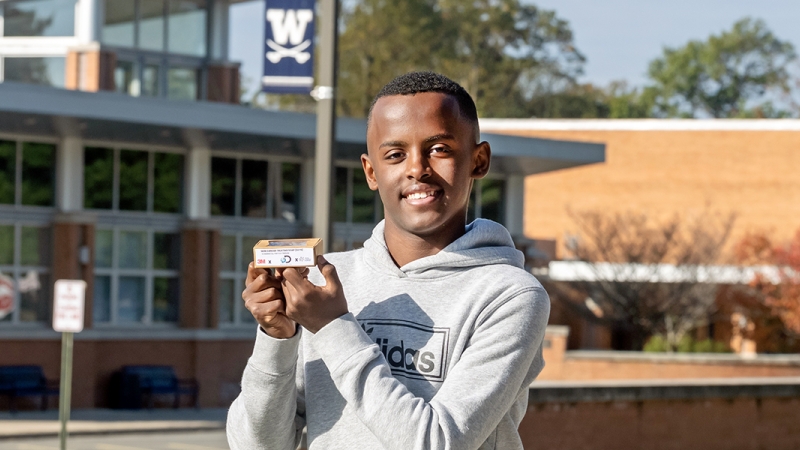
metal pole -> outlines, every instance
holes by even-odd
[[[60,450],[66,450],[67,446],[67,423],[70,417],[71,392],[72,380],[72,372],[73,332],[62,332],[62,339],[61,372],[59,398],[60,444]]]
[[[318,102],[317,111],[314,200],[313,236],[323,240],[323,253],[332,249],[332,223],[331,216],[333,189],[333,152],[335,140],[335,96],[336,88],[338,25],[338,0],[319,0],[319,58],[318,85],[315,90]]]

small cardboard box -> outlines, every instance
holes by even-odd
[[[315,238],[310,239],[282,239],[260,240],[253,248],[254,263],[257,268],[307,267],[316,265],[316,257],[320,254],[323,240]]]

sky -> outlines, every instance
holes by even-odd
[[[537,0],[532,3],[544,8],[556,11],[557,16],[568,21],[573,31],[576,47],[588,58],[580,81],[603,86],[614,80],[626,80],[632,87],[646,84],[646,71],[649,61],[661,55],[663,47],[680,47],[690,40],[705,40],[708,36],[731,28],[734,22],[747,16],[762,19],[778,38],[792,43],[800,53],[800,0]],[[260,77],[264,14],[264,0],[254,0],[234,5],[231,10],[230,58],[242,62],[241,70],[244,76],[244,86],[256,89]]]

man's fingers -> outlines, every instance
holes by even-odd
[[[248,285],[260,275],[269,273],[266,269],[262,268],[256,268],[253,262],[249,262],[245,284]]]
[[[326,289],[337,289],[341,287],[341,283],[338,277],[335,266],[329,263],[324,257],[320,255],[317,259],[317,266],[326,281]]]
[[[300,286],[306,279],[299,269],[293,268],[286,268],[283,272],[283,276],[286,281],[294,286]],[[308,271],[306,267],[306,275]]]
[[[257,303],[266,303],[271,301],[284,300],[285,298],[283,293],[281,289],[277,288],[268,288],[261,291],[248,293],[245,299],[246,304],[250,303],[254,304]]]

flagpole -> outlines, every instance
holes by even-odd
[[[323,252],[331,251],[333,238],[331,213],[332,207],[334,162],[335,126],[336,121],[335,110],[338,33],[339,0],[319,0],[319,47],[319,61],[318,81],[316,89],[317,109],[315,170],[313,236],[323,240]]]

